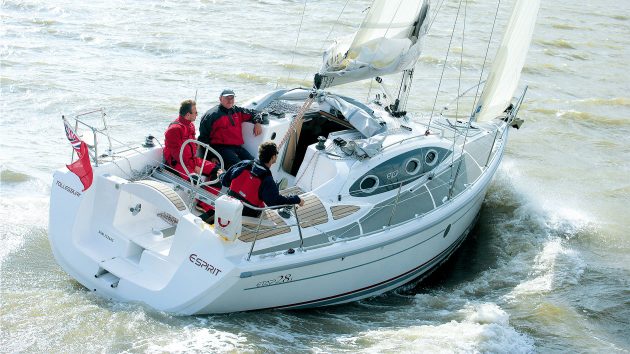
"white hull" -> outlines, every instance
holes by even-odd
[[[77,177],[63,168],[55,173],[51,195],[49,240],[56,259],[63,269],[87,288],[106,297],[122,301],[141,302],[159,310],[180,314],[220,313],[272,308],[302,308],[339,304],[383,293],[425,275],[447,259],[463,241],[474,225],[488,187],[499,165],[507,139],[507,129],[499,128],[499,139],[489,139],[488,149],[477,154],[470,152],[478,166],[479,174],[468,173],[470,180],[463,182],[464,189],[448,200],[433,201],[434,209],[377,230],[366,231],[366,212],[358,211],[355,216],[340,220],[346,224],[361,224],[363,228],[356,236],[332,238],[321,244],[296,250],[292,253],[274,250],[297,239],[296,226],[283,239],[277,236],[258,241],[256,250],[264,249],[273,250],[256,252],[249,258],[251,242],[227,241],[217,236],[213,228],[204,223],[187,209],[179,210],[162,195],[141,184],[134,183],[115,175],[123,164],[105,163],[95,169],[94,185],[83,194]],[[150,159],[159,159],[160,149],[150,149],[140,153],[129,154],[125,159],[131,170],[141,170]],[[304,228],[305,244],[321,235],[324,226]],[[172,229],[154,215],[164,211],[180,220]],[[142,212],[136,216],[128,211],[136,204],[136,199],[142,203]],[[325,206],[335,205],[336,201],[320,196]],[[394,198],[397,190],[382,194]],[[421,185],[400,190],[426,188]],[[382,195],[372,198],[372,203],[378,202]],[[491,138],[495,132],[489,131],[486,136]],[[401,152],[412,146],[401,146]]]
[[[411,226],[406,230],[386,230],[379,237],[382,243],[371,243],[365,250],[353,251],[355,245],[347,245],[346,249],[336,254],[327,256],[327,261],[323,262],[317,259],[317,255],[311,255],[312,261],[304,260],[305,266],[289,266],[282,270],[269,272],[262,271],[251,277],[240,279],[229,292],[223,294],[213,303],[202,309],[202,313],[226,312],[248,310],[259,308],[302,308],[333,305],[357,300],[389,291],[426,274],[443,262],[454,252],[474,225],[475,218],[483,200],[482,195],[474,203],[456,214],[454,223],[449,218],[419,232]],[[280,279],[287,274],[291,274],[292,282],[261,286],[265,281]],[[443,237],[445,229],[450,224],[451,228],[448,237]],[[396,242],[390,242],[391,238],[401,238]],[[260,299],[253,305],[251,299]],[[233,307],[237,298],[237,307]]]
[[[458,91],[456,117],[435,116],[433,108],[428,119],[404,112],[423,34],[428,26],[428,0],[397,2],[375,1],[350,49],[332,49],[323,71],[315,79],[315,89],[279,89],[256,98],[245,106],[265,115],[260,135],[253,136],[253,124],[243,123],[244,146],[254,157],[261,142],[273,140],[279,147],[278,161],[271,170],[276,181],[284,180],[289,188],[280,193],[299,193],[302,206],[291,211],[265,207],[261,219],[241,219],[241,203],[234,198],[215,196],[171,173],[162,160],[162,148],[134,148],[103,155],[93,146],[94,183],[83,193],[80,180],[65,168],[55,171],[51,194],[49,238],[55,258],[65,271],[89,289],[115,300],[141,302],[156,309],[179,314],[219,313],[274,308],[301,308],[339,304],[383,293],[429,273],[453,253],[473,227],[488,188],[502,158],[507,142],[509,127],[523,123],[515,118],[524,96],[510,104],[529,45],[539,4],[517,0],[492,72],[477,106],[468,118],[461,115],[459,101],[470,90]],[[332,85],[374,76],[380,73],[402,72],[397,98],[389,94],[385,85],[369,104],[320,89]],[[199,199],[216,207],[215,227],[204,223],[192,206]],[[86,149],[66,124],[66,135],[75,148]],[[103,129],[91,127],[94,134],[106,132],[105,120]]]
[[[84,193],[77,177],[65,168],[55,172],[51,194],[49,238],[57,262],[84,286],[104,296],[118,300],[141,302],[156,309],[179,314],[219,313],[274,308],[302,308],[339,304],[383,293],[429,273],[453,253],[473,227],[488,188],[502,158],[507,142],[509,127],[523,123],[515,117],[525,94],[510,104],[531,39],[539,3],[517,0],[487,86],[470,117],[461,116],[459,101],[469,92],[458,87],[456,117],[434,116],[434,106],[428,119],[404,112],[422,37],[428,27],[428,0],[398,2],[375,1],[348,51],[335,46],[327,55],[324,69],[315,79],[315,89],[279,89],[256,98],[245,105],[261,114],[262,133],[254,137],[252,123],[243,123],[244,146],[254,157],[261,142],[273,140],[279,145],[278,161],[271,170],[276,181],[284,180],[289,188],[280,193],[299,193],[302,206],[291,211],[267,206],[258,219],[242,219],[240,201],[226,196],[217,197],[186,180],[172,174],[162,160],[162,149],[151,146],[101,155],[95,145],[92,151],[94,182]],[[331,85],[367,78],[383,81],[375,75],[401,72],[397,98],[385,88],[368,103],[322,90]],[[216,207],[215,227],[204,223],[192,206],[199,199]],[[66,124],[66,136],[84,158],[86,147]],[[103,130],[91,127],[94,134],[106,132],[105,120]]]

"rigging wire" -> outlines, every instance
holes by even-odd
[[[369,88],[367,93],[366,102],[366,103],[369,102],[371,94],[373,87],[373,82],[374,84],[375,80],[370,80],[370,83]]]
[[[476,90],[472,107],[472,110],[467,122],[467,125],[461,150],[461,155],[455,175],[449,190],[449,198],[451,197],[453,188],[454,188],[455,181],[460,171],[464,155],[464,150],[467,142],[468,134],[472,124],[473,113],[474,113],[479,91],[479,87],[481,86],[483,74],[490,46],[492,39],[500,5],[500,0],[498,0],[493,23],[487,46],[483,64],[479,79],[479,82],[476,86]],[[467,9],[468,0],[466,0],[465,14]],[[462,36],[462,53],[463,51],[463,45],[464,41]],[[465,24],[466,16],[464,16],[464,28]],[[460,70],[461,72],[461,65]],[[457,112],[456,115],[457,118]]]
[[[407,81],[405,84],[405,92],[404,101],[402,99],[400,107],[406,108],[408,103],[409,98],[413,81],[413,77],[415,70],[415,68],[413,68],[408,71],[407,75]]]
[[[471,113],[469,119],[472,119],[474,111],[475,111],[480,87],[482,82],[483,75],[486,64],[490,46],[494,32],[495,26],[498,16],[501,0],[498,0],[494,18],[492,26],[490,33],[482,67],[479,77],[479,82],[477,85],[477,89],[475,93],[475,99],[474,97]]]
[[[440,77],[440,79],[436,93],[429,120],[425,134],[429,133],[435,108],[439,94],[440,88],[441,88],[442,80],[446,67],[451,46],[455,31],[456,26],[459,16],[461,5],[461,0],[458,5],[456,16],[453,25],[453,29],[450,38],[446,54],[442,71]]]
[[[466,20],[467,18],[467,10],[468,0],[466,0],[464,8],[463,22],[462,27],[462,37],[461,44],[460,61],[459,65],[458,88],[458,97],[461,93],[461,83],[463,64],[464,49],[465,41]],[[459,98],[456,102],[456,110],[455,119],[457,120],[459,113]]]
[[[297,53],[297,47],[299,42],[299,38],[301,33],[301,30],[304,19],[307,2],[307,0],[304,0],[304,4],[300,22],[297,35],[295,44],[292,55],[290,67],[289,68],[289,72],[287,78],[287,83],[288,83],[291,77],[296,51]],[[278,80],[276,84],[276,89],[278,88],[279,82]]]
[[[395,12],[390,21],[383,37],[384,39],[390,30],[396,16],[397,16],[400,9],[403,1],[399,1]],[[404,79],[407,73],[407,70],[403,71],[397,97],[398,102],[399,102],[395,109],[397,110],[400,103],[400,99],[403,86],[405,79]],[[379,41],[377,49],[373,53],[369,61],[370,62],[372,61],[378,52],[384,41]],[[411,69],[411,75],[413,75],[413,69]],[[384,87],[383,83],[380,84]],[[392,99],[394,98],[389,98]]]
[[[427,33],[430,30],[438,15],[443,4],[445,0],[442,0],[439,4],[437,10],[436,8],[435,14],[429,25],[427,29]]]
[[[320,48],[318,52],[323,54],[323,50],[325,45],[328,41],[331,35],[332,34],[336,24],[338,24],[341,17],[345,11],[346,8],[350,0],[346,0],[346,1],[337,18],[333,23],[326,37],[322,42]],[[309,74],[308,73],[304,75],[303,80],[304,81],[306,81]]]
[[[341,17],[344,12],[346,7],[349,2],[349,0],[347,0],[344,5],[339,14],[336,20],[331,27],[330,31],[328,33],[319,50],[320,53],[322,51],[325,44],[325,42],[327,42],[331,35],[333,31],[335,26],[339,21]]]
[[[399,11],[403,1],[399,1],[393,16],[392,17],[387,27],[383,36],[384,39],[389,32],[394,22],[394,18],[395,18]],[[383,43],[381,40],[378,44],[377,48],[372,52],[370,59],[366,62],[371,62],[377,54]],[[367,17],[372,9],[372,7],[373,3],[371,6],[367,8],[368,14],[366,15],[366,19]],[[363,26],[364,24],[363,21],[359,27],[359,31]],[[343,13],[343,9],[345,9],[347,2],[342,10],[342,14]],[[337,20],[338,21],[341,15],[341,13]],[[356,32],[355,35],[356,37]]]
[[[489,50],[489,48],[492,38],[500,5],[500,0],[498,0],[497,7],[494,18],[492,27],[488,41],[488,46],[487,46],[483,64],[479,79],[480,82],[477,85],[477,87],[471,113],[469,116],[467,123],[467,127],[465,133],[461,151],[462,151],[461,156],[462,156],[459,161],[456,173],[451,186],[449,190],[449,199],[452,194],[453,189],[455,184],[455,180],[459,174],[464,154],[464,150],[466,145],[467,140],[469,131],[472,124],[473,113],[474,113],[482,78]],[[465,18],[464,20],[464,27],[465,25]]]
[[[460,78],[458,81],[458,98],[456,102],[455,122],[457,123],[459,114],[459,106],[461,87],[461,78],[463,66],[463,60],[465,41],[465,34],[467,14],[468,0],[465,0],[463,20],[462,27],[462,37],[461,44],[462,48],[460,53],[459,74]],[[451,198],[456,179],[458,177],[465,154],[465,147],[467,139],[471,124],[470,119],[469,119],[465,130],[463,143],[462,143],[460,156],[457,168],[453,177],[453,170],[451,167],[451,185],[449,189],[448,198]],[[454,152],[455,143],[456,139],[453,139],[453,150]],[[452,154],[454,159],[454,154]]]

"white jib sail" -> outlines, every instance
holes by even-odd
[[[500,115],[510,104],[515,90],[519,82],[520,76],[531,41],[541,0],[517,0],[516,2],[496,56],[490,73],[481,96],[476,107],[473,119],[479,121],[485,121],[493,119]]]
[[[336,41],[324,54],[323,65],[318,74],[329,79],[328,86],[351,82],[383,75],[390,74],[413,68],[421,52],[421,38],[426,32],[428,24],[428,0],[374,0],[358,32],[353,37],[347,37]]]

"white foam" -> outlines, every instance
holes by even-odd
[[[584,271],[586,264],[580,257],[579,253],[563,246],[561,239],[555,238],[546,242],[541,252],[536,256],[529,279],[516,286],[513,290],[507,297],[509,299],[522,295],[545,293],[569,285],[576,284],[579,280]]]
[[[512,301],[516,296],[546,293],[578,282],[586,266],[579,252],[565,244],[576,235],[597,223],[588,213],[580,209],[580,194],[568,195],[554,190],[555,185],[543,185],[515,168],[513,161],[504,165],[505,172],[514,179],[511,184],[518,195],[519,204],[510,219],[504,221],[500,227],[509,230],[502,237],[507,240],[506,247],[510,248],[510,254],[517,253],[500,272],[509,271],[509,275],[504,274],[507,278],[518,282],[510,293],[504,298]]]
[[[466,315],[466,319],[471,322],[482,324],[492,324],[494,323],[506,326],[510,325],[509,324],[509,315],[498,306],[492,303],[485,303],[475,306],[469,305],[462,310],[460,312]]]
[[[597,223],[597,219],[593,217],[588,213],[584,199],[583,194],[579,193],[567,192],[566,187],[551,183],[541,184],[540,177],[527,175],[532,167],[524,163],[520,164],[516,159],[505,158],[494,181],[506,187],[505,191],[514,191],[518,196],[520,206],[516,212],[516,216],[521,219],[535,222],[543,229],[548,229],[549,234],[574,234],[588,227]],[[504,194],[494,196],[491,192],[488,197],[501,203]]]
[[[9,198],[4,195],[0,200],[0,220],[4,220],[0,226],[0,241],[3,245],[0,249],[0,265],[13,252],[17,250],[23,245],[26,236],[32,229],[47,229],[48,217],[48,198],[37,196],[26,196]]]
[[[2,265],[7,257],[13,252],[19,249],[24,242],[24,236],[27,232],[26,228],[17,228],[13,225],[2,225],[0,228],[0,243],[3,245],[0,249],[0,265]]]
[[[172,332],[167,336],[159,335],[150,341],[146,349],[146,353],[173,353],[196,352],[206,353],[227,352],[238,352],[243,350],[242,344],[246,342],[246,338],[239,334],[225,332],[210,328],[201,328],[194,326],[186,326],[174,333]]]
[[[509,315],[493,302],[474,305],[467,305],[455,314],[459,319],[437,325],[427,325],[407,326],[403,328],[379,330],[370,330],[355,336],[347,336],[337,340],[344,347],[350,347],[355,351],[370,353],[393,352],[424,352],[441,353],[464,352],[495,352],[528,353],[534,351],[534,341],[524,334],[519,333],[509,325]]]

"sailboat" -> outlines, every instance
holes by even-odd
[[[146,141],[120,151],[98,147],[96,136],[109,136],[108,130],[87,125],[79,114],[72,125],[66,121],[66,133],[80,159],[54,172],[50,201],[49,241],[57,263],[70,275],[89,290],[116,301],[137,302],[161,311],[184,315],[222,313],[266,309],[298,309],[340,304],[378,295],[425,276],[449,258],[473,229],[487,190],[502,160],[511,127],[518,127],[523,121],[516,117],[526,92],[514,97],[531,40],[539,5],[539,0],[517,0],[482,91],[465,120],[441,115],[418,115],[405,111],[415,66],[431,23],[429,0],[374,0],[356,34],[335,41],[323,55],[323,62],[310,87],[285,88],[262,94],[246,105],[264,114],[263,133],[254,137],[250,123],[244,123],[245,148],[255,157],[259,143],[275,140],[279,147],[279,162],[271,168],[275,179],[287,181],[282,193],[298,194],[305,202],[304,207],[280,206],[262,208],[260,218],[242,217],[243,202],[227,197],[225,188],[216,196],[202,188],[216,181],[186,180],[168,170],[162,160],[162,147],[150,135]],[[336,86],[369,79],[382,84],[382,91],[367,102],[333,92]],[[193,206],[198,199],[216,207],[214,225],[204,222]],[[383,83],[383,75],[401,74],[399,94],[393,97]],[[77,132],[80,128],[95,135],[91,142]],[[191,139],[186,144],[207,145]]]

